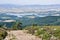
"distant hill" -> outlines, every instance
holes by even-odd
[[[42,25],[50,24],[51,25],[60,25],[60,16],[48,16],[42,17],[32,14],[34,15],[27,15],[20,17],[15,16],[11,15],[0,14],[0,20],[14,20],[22,22],[23,26],[35,24]]]
[[[20,19],[20,20],[23,24],[24,25],[30,25],[34,24],[41,25],[60,25],[60,16],[51,16],[41,17],[35,16],[35,18],[30,18],[30,16],[25,16]]]
[[[48,25],[46,24],[53,25],[60,25],[60,11],[56,12],[58,11],[48,11],[46,12],[34,13],[36,15],[25,15],[21,17],[17,17],[16,15],[12,16],[14,15],[8,15],[0,13],[0,20],[8,20],[8,19],[15,20],[22,22],[23,25],[21,26],[26,26],[34,24],[41,25]],[[33,9],[38,8],[38,9],[41,8],[43,9],[48,8],[53,8],[51,9],[55,8],[53,9],[58,8],[60,8],[60,4],[52,5],[19,5],[7,4],[0,4],[0,8],[4,8],[8,9],[9,7],[9,9],[14,8],[23,8],[24,11],[24,8],[33,8],[31,9],[35,8]],[[23,12],[22,14],[26,13],[27,12]],[[30,13],[29,11],[28,14]],[[31,13],[33,13],[32,11]],[[6,17],[7,19],[5,19]],[[42,16],[44,17],[41,17]],[[2,17],[3,17],[3,18],[2,19]],[[8,23],[7,22],[7,24],[8,24]]]
[[[7,20],[13,20],[20,21],[21,22],[23,27],[26,26],[33,25],[31,24],[43,25],[60,25],[60,16],[51,16],[41,17],[34,15],[27,15],[20,17],[9,15],[2,15],[1,17],[0,15],[0,20],[4,20],[2,21]],[[15,23],[13,22],[0,22],[0,26],[1,25],[5,24],[9,27]],[[7,18],[7,19],[6,20],[6,18]]]

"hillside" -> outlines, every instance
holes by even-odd
[[[36,15],[25,15],[21,17],[19,17],[11,15],[4,15],[0,14],[3,16],[0,16],[0,22],[1,24],[0,25],[2,25],[6,24],[7,27],[11,27],[9,26],[14,25],[15,22],[17,21],[21,22],[23,27],[28,26],[33,24],[42,25],[60,25],[60,16],[52,16],[40,17]],[[11,22],[10,23],[10,21],[11,21]]]
[[[20,21],[21,21],[23,25],[33,25],[31,24],[43,25],[49,24],[50,25],[60,25],[60,24],[59,21],[60,23],[59,19],[60,21],[60,16],[53,16],[41,17],[35,16],[35,18],[32,18],[28,16],[27,17],[25,16],[21,18]],[[28,22],[29,22],[29,23],[28,24]]]

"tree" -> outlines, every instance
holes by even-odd
[[[6,26],[6,24],[1,27],[6,30],[8,29]]]
[[[12,27],[12,29],[17,30],[21,29],[20,30],[23,28],[22,27],[22,23],[20,22],[15,22],[15,23]]]

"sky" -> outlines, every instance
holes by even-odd
[[[12,4],[23,5],[45,5],[56,4],[60,4],[60,0],[0,0],[0,4]]]

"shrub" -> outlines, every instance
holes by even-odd
[[[5,30],[1,29],[0,30],[0,40],[2,40],[7,36],[7,32]]]

